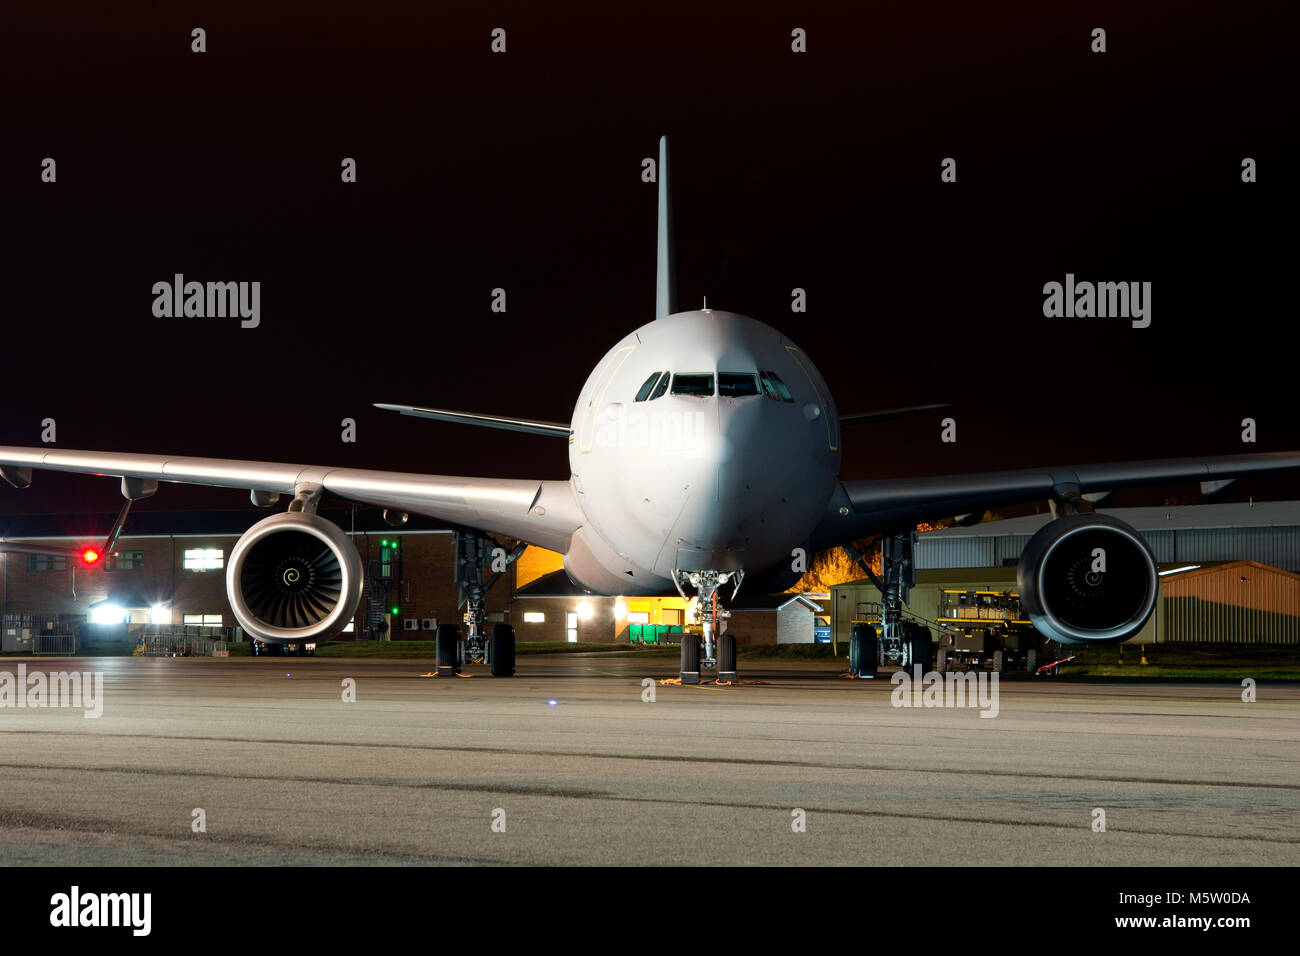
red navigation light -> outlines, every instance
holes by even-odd
[[[82,557],[85,564],[94,564],[99,560],[100,556],[99,552],[94,549],[87,549],[83,552]]]

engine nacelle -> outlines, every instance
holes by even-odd
[[[1151,616],[1158,593],[1159,579],[1151,547],[1132,527],[1113,517],[1092,513],[1078,513],[1051,521],[1034,535],[1024,549],[1018,567],[1018,584],[1022,604],[1038,630],[1048,638],[1067,644],[1116,644],[1136,634]]]
[[[330,637],[351,621],[359,604],[363,581],[362,564],[355,545],[338,526],[314,514],[288,512],[271,515],[253,526],[237,541],[227,564],[227,593],[237,621],[251,637],[268,642],[283,643]]]

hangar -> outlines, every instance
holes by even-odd
[[[1160,574],[1160,596],[1154,615],[1129,643],[1216,642],[1300,644],[1300,502],[1249,502],[1117,509],[1103,511],[1133,526],[1152,547]],[[1031,626],[1019,605],[1015,568],[1030,537],[1051,520],[1051,515],[1040,514],[920,533],[916,550],[916,584],[909,604],[910,617],[936,633],[966,631],[984,626],[1004,633]],[[868,579],[832,586],[832,628],[836,641],[846,641],[853,620],[869,620],[878,607],[881,594]]]

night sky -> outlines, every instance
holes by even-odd
[[[606,349],[654,314],[655,189],[639,175],[661,132],[672,137],[680,309],[709,305],[754,316],[788,333],[823,371],[842,413],[948,400],[958,421],[958,444],[940,444],[938,416],[853,429],[845,435],[844,477],[889,477],[1131,458],[1299,449],[1291,283],[1295,265],[1293,37],[1278,3],[919,3],[850,11],[845,3],[581,5],[317,2],[24,4],[7,7],[0,42],[0,200],[6,349],[0,443],[39,445],[41,418],[56,418],[60,447],[278,460],[451,474],[559,479],[568,475],[564,441],[396,417],[369,404],[395,402],[568,421],[580,385]],[[1070,272],[1083,280],[1152,281],[1152,325],[1043,318],[1042,286]],[[244,331],[235,319],[155,319],[151,286],[180,272],[189,279],[262,281],[262,326]],[[0,513],[117,509],[116,482],[40,474],[29,493],[0,488]],[[167,487],[142,508],[241,507],[239,492]],[[1254,482],[1242,494],[1297,496],[1290,483]],[[1258,420],[1259,444],[1241,446],[1239,421]],[[808,314],[790,314],[790,289],[807,289]],[[359,443],[340,442],[342,417],[359,421]],[[342,157],[357,159],[358,183],[339,182]],[[792,28],[807,29],[809,53],[790,53]],[[940,183],[939,162],[956,157],[958,182]],[[1244,156],[1257,159],[1259,183],[1240,182]],[[490,291],[506,288],[508,313],[490,313]],[[490,31],[507,29],[507,54],[490,53]],[[43,157],[57,159],[57,184],[39,181]],[[1089,52],[1095,26],[1106,28],[1108,53]],[[193,27],[207,29],[207,53],[190,52]]]

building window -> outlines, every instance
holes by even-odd
[[[143,568],[144,554],[142,550],[119,551],[107,557],[105,565],[106,570],[138,570]]]
[[[185,549],[183,556],[183,566],[185,570],[200,571],[222,569],[224,565],[224,552],[220,549],[199,549]]]
[[[27,570],[41,572],[48,571],[64,571],[67,566],[67,560],[65,556],[42,555],[32,554],[27,557]]]
[[[378,577],[385,581],[391,581],[395,576],[395,565],[398,559],[399,544],[398,539],[385,539],[381,540]]]
[[[183,624],[187,626],[222,626],[222,615],[218,613],[213,614],[205,613],[198,614],[183,614]]]
[[[523,619],[524,623],[545,623],[545,616],[544,612],[530,611],[526,611],[523,615]]]
[[[570,643],[578,643],[578,611],[566,612],[566,641]]]
[[[629,623],[642,624],[648,624],[650,615],[649,612],[635,612],[629,611],[627,615],[627,619]]]

